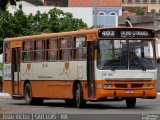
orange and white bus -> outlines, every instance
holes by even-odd
[[[154,30],[139,28],[117,27],[115,28],[100,28],[67,32],[43,34],[11,38],[6,38],[4,41],[4,65],[3,74],[4,80],[3,85],[4,91],[10,94],[14,98],[25,98],[27,104],[42,104],[44,99],[61,99],[65,100],[66,104],[74,105],[79,108],[84,106],[87,101],[96,101],[119,100],[126,100],[126,104],[128,108],[133,108],[136,104],[136,98],[143,98],[154,99],[157,95],[157,77],[155,44],[156,42]]]

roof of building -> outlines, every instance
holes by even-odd
[[[96,0],[96,6],[101,7],[121,7],[122,3],[122,0]],[[68,2],[68,6],[71,7],[93,7],[94,5],[93,0],[69,0]]]
[[[36,6],[26,1],[17,1],[16,4],[17,2],[17,6],[22,5],[23,7],[25,6],[32,7]]]

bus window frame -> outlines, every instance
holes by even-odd
[[[73,52],[72,54],[73,45],[74,39],[73,41],[73,36],[62,36],[64,37],[59,37],[58,40],[58,60],[61,62],[69,61],[73,60]],[[61,43],[62,39],[64,39],[69,40],[70,38],[71,42],[71,46],[69,47],[67,46],[63,48],[61,48]],[[70,50],[70,59],[62,59],[64,54],[62,54],[63,49],[64,50]],[[66,43],[67,45],[69,44],[67,43]],[[68,39],[66,39],[66,38],[67,38]]]
[[[87,37],[84,35],[80,35],[78,36],[74,36],[73,39],[74,45],[72,50],[73,52],[72,51],[73,55],[73,60],[76,61],[82,61],[87,60]],[[76,54],[75,50],[79,50],[80,49],[85,49],[86,51],[86,53],[84,54],[86,54],[84,59],[82,58],[80,58],[76,59]],[[85,44],[85,47],[76,47],[76,38],[84,38],[85,43],[84,41]]]
[[[33,62],[34,58],[34,40],[23,40],[22,43],[22,63],[29,63]],[[25,61],[24,58],[24,53],[27,53],[27,50],[24,50],[24,48],[25,44],[24,46],[25,42],[32,42],[32,49],[28,51],[32,53],[32,56],[29,61]]]
[[[33,42],[34,47],[33,48],[33,61],[37,63],[38,62],[44,62],[46,60],[45,53],[45,40],[46,42],[45,38],[43,39],[34,39]],[[36,41],[42,41],[42,48],[37,50],[36,47]],[[36,57],[36,52],[41,52],[43,56],[42,55],[42,60],[37,60]]]
[[[59,60],[58,49],[59,49],[58,46],[58,42],[59,38],[55,37],[51,37],[53,38],[47,38],[45,41],[45,60],[48,62],[55,62]],[[57,51],[56,60],[49,60],[49,53],[47,53],[51,51]],[[56,40],[56,48],[52,49],[49,48],[49,43],[50,39],[51,41]]]
[[[9,64],[11,62],[11,43],[7,42],[4,43],[4,62],[5,64]],[[6,52],[6,47],[5,47],[6,45],[9,45],[9,47],[8,47],[9,50]],[[6,55],[8,55],[6,56]],[[7,59],[6,58],[7,57]],[[9,58],[8,57],[9,57]],[[7,60],[7,61],[6,60]]]

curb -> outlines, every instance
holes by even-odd
[[[0,93],[0,99],[4,99],[9,98],[7,99],[13,98],[7,93]]]

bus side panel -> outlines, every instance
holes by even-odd
[[[4,92],[9,94],[12,95],[12,86],[11,73],[11,64],[9,63],[5,64],[3,64],[3,88]]]
[[[12,95],[12,81],[10,80],[4,80],[3,83],[3,89],[4,93],[8,93],[8,94]]]
[[[63,99],[68,98],[73,98],[72,89],[74,80],[80,80],[82,85],[84,94],[84,98],[87,98],[86,73],[86,62],[82,61],[72,61],[70,62],[40,62],[34,63],[29,67],[31,71],[32,68],[33,70],[33,72],[27,71],[29,73],[28,75],[24,74],[23,73],[26,72],[27,68],[27,64],[30,64],[28,63],[23,63],[22,71],[22,79],[25,80],[29,80],[31,84],[32,88],[33,97],[55,98],[59,98]],[[28,77],[31,76],[30,78]]]

